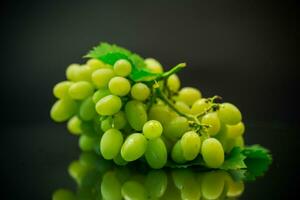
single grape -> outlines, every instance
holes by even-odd
[[[178,140],[175,144],[172,149],[171,156],[174,162],[175,161],[177,163],[181,164],[186,162],[186,159],[184,158],[183,151],[181,145],[181,140]]]
[[[105,68],[105,64],[100,60],[96,59],[89,59],[86,64],[87,64],[88,67],[93,71],[97,70],[98,69]]]
[[[78,161],[74,161],[69,165],[68,170],[68,172],[71,177],[78,183],[80,183],[82,179],[86,173],[87,169],[88,168],[84,166]]]
[[[114,172],[110,171],[106,173],[105,173],[102,179],[101,186],[101,192],[103,199],[108,200],[120,200],[122,199],[121,190],[121,184],[119,180],[117,178]]]
[[[163,131],[163,128],[160,122],[155,120],[150,120],[146,122],[143,127],[143,133],[147,139],[154,139],[160,137]]]
[[[221,125],[220,122],[219,118],[216,112],[206,113],[202,118],[201,121],[202,124],[209,125],[210,127],[206,129],[207,133],[211,136],[213,136],[217,134],[220,130]]]
[[[57,190],[53,193],[52,200],[75,200],[76,198],[73,192],[69,190],[65,189],[60,189],[58,190]]]
[[[113,128],[121,130],[120,129],[126,128],[124,127],[127,125],[127,121],[126,116],[124,111],[121,111],[119,112],[114,115],[113,114],[112,122]]]
[[[210,105],[207,99],[203,98],[201,99],[199,99],[193,103],[191,110],[191,113],[195,115],[201,114],[207,111],[210,107]]]
[[[151,168],[156,169],[158,169],[163,168],[167,161],[167,150],[165,145],[162,139],[161,138],[157,138],[148,141],[147,148],[145,153],[145,157],[147,162]]]
[[[245,131],[245,127],[243,123],[244,122],[239,122],[238,124],[234,125],[226,125],[226,135],[228,138],[232,138],[233,139],[243,135],[244,131]]]
[[[180,141],[181,141],[181,147],[183,154],[184,158],[188,161],[193,160],[197,157],[200,151],[201,144],[201,140],[199,135],[194,131],[190,131],[185,133],[184,133]]]
[[[68,66],[66,70],[66,78],[71,81],[78,81],[77,78],[78,71],[80,70],[80,65],[78,64],[72,64]]]
[[[203,177],[201,186],[202,192],[203,197],[207,199],[216,199],[221,196],[222,192],[223,193],[225,182],[225,177],[223,172],[221,171],[214,171],[210,172],[206,172],[204,176]]]
[[[94,150],[94,149],[97,145],[97,139],[93,137],[90,137],[86,135],[82,135],[81,137],[80,135],[79,142],[79,146],[82,151],[90,151]]]
[[[177,101],[175,104],[175,107],[181,112],[186,114],[190,114],[191,112],[191,111],[188,105],[185,103],[181,101]]]
[[[109,117],[101,121],[101,130],[105,132],[106,131],[114,127],[112,126],[113,122],[113,121],[111,117]]]
[[[173,74],[167,78],[167,87],[168,87],[170,91],[175,92],[177,92],[179,90],[180,86],[180,80],[176,74]]]
[[[213,138],[209,138],[205,140],[204,141],[202,144],[201,153],[205,162],[208,167],[213,168],[217,168],[221,166],[223,164],[224,160],[224,151],[222,145],[217,139]]]
[[[118,77],[113,77],[109,82],[108,86],[111,93],[120,96],[126,96],[130,91],[131,86],[129,80],[123,77],[122,77],[116,76]]]
[[[104,69],[99,69],[93,72],[91,77],[92,79],[92,81],[96,87],[101,88],[105,88],[107,87],[110,80],[110,79],[114,77],[115,75],[113,70],[109,68],[102,68]]]
[[[144,60],[145,63],[147,68],[153,73],[162,73],[163,71],[163,69],[161,65],[158,61],[153,58],[148,58]]]
[[[82,132],[81,127],[81,123],[82,123],[80,119],[76,116],[72,117],[68,122],[67,127],[70,133],[74,134],[75,135],[80,135]]]
[[[120,110],[122,106],[122,102],[120,98],[118,96],[114,95],[108,95],[100,99],[96,104],[96,110],[99,115],[111,115],[115,114],[120,111]]]
[[[121,192],[122,195],[125,200],[144,200],[148,199],[146,190],[143,185],[136,181],[128,181],[124,183],[122,187]]]
[[[236,138],[235,141],[235,145],[233,146],[237,146],[243,148],[244,146],[244,140],[242,136],[240,136]]]
[[[57,122],[62,122],[67,120],[71,117],[76,113],[78,107],[76,102],[72,100],[68,99],[61,99],[57,101],[56,102],[52,107],[50,113],[52,119]]]
[[[136,160],[142,156],[145,152],[147,147],[147,141],[144,136],[143,134],[137,133],[133,133],[127,137],[121,149],[121,154],[124,160],[128,161],[132,161]]]
[[[110,94],[111,94],[109,90],[107,89],[100,89],[98,90],[94,93],[92,98],[94,103],[96,104],[100,99]]]
[[[84,81],[91,82],[91,76],[93,72],[93,70],[89,67],[86,65],[82,65],[79,69],[76,74],[76,80],[79,81]]]
[[[178,116],[171,120],[165,127],[164,132],[163,134],[168,138],[172,140],[178,140],[183,134],[189,130],[189,125],[188,120],[184,117]]]
[[[148,193],[150,197],[150,199],[154,199],[162,197],[166,190],[168,185],[168,178],[166,173],[162,170],[151,170],[147,175],[145,181],[145,188],[147,188]]]
[[[150,94],[150,90],[148,86],[146,84],[142,83],[137,83],[133,85],[131,89],[131,94],[132,98],[137,99],[135,100],[143,101],[147,99],[148,98]]]
[[[227,179],[226,180],[227,186],[228,190],[227,188],[227,194],[225,194],[229,197],[235,197],[239,196],[243,193],[244,189],[244,185],[243,181],[239,180],[240,181],[234,181],[229,175]]]
[[[129,75],[131,72],[132,67],[130,62],[125,59],[121,59],[116,62],[115,63],[113,67],[114,71],[117,76],[121,76],[125,77]]]
[[[229,125],[233,125],[237,124],[242,121],[242,116],[238,108],[232,104],[228,103],[221,103],[219,109],[217,112],[219,117],[221,121],[222,122]]]
[[[181,192],[181,198],[185,200],[200,200],[201,196],[200,184],[196,181],[194,177],[191,178],[193,179],[185,180],[184,179],[183,186]]]
[[[132,100],[128,102],[125,107],[125,112],[127,119],[129,123],[132,128],[138,131],[140,131],[143,129],[143,125],[147,122],[147,113],[145,107],[145,105],[139,101],[133,100]]]
[[[78,100],[82,100],[93,94],[93,87],[89,82],[85,81],[81,81],[74,83],[69,89],[68,91],[69,95],[72,99]]]
[[[70,97],[68,92],[69,88],[73,85],[73,82],[67,81],[63,81],[55,85],[53,89],[53,93],[55,97],[60,99],[64,98],[68,98]]]
[[[179,99],[181,101],[185,102],[187,105],[192,106],[195,101],[199,99],[201,99],[201,93],[198,89],[190,87],[186,87],[182,88],[179,92],[178,100]]]
[[[153,120],[157,120],[158,121],[164,126],[169,123],[172,118],[172,114],[168,108],[168,107],[163,105],[159,105],[155,104],[150,108],[149,115],[149,119]]]
[[[80,106],[79,111],[79,115],[81,119],[87,121],[92,120],[95,116],[96,114],[95,105],[92,99],[92,97],[89,97],[83,101]]]
[[[121,147],[123,143],[123,136],[121,132],[119,130],[115,129],[108,129],[103,135],[101,139],[100,146],[101,153],[104,158],[108,160],[112,159],[117,156],[120,151]]]

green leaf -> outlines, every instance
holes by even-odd
[[[234,147],[230,153],[226,158],[223,164],[220,168],[221,169],[227,170],[231,170],[242,169],[247,167],[244,162],[244,161],[246,158],[246,156],[242,153],[242,149],[239,147]]]

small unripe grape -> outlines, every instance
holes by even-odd
[[[110,117],[107,118],[101,121],[101,130],[105,132],[106,131],[112,128],[113,128],[112,125],[113,121],[112,123],[112,118]]]
[[[117,156],[120,151],[121,147],[123,143],[123,138],[122,134],[119,130],[115,129],[108,129],[103,135],[101,139],[100,146],[101,153],[104,158],[109,160],[112,159]]]
[[[126,116],[124,112],[122,111],[121,111],[117,113],[113,116],[112,120],[113,128],[118,129],[119,129],[119,130],[124,128],[126,126],[127,122]]]
[[[71,133],[75,135],[80,135],[82,133],[81,126],[81,120],[76,116],[72,117],[68,122],[67,127],[70,133]]]
[[[68,80],[73,81],[77,81],[77,74],[80,68],[80,65],[78,64],[72,64],[68,66],[66,70],[66,76]]]
[[[184,158],[189,161],[195,159],[198,155],[200,151],[201,144],[201,140],[199,135],[195,132],[194,131],[190,131],[185,133],[184,133],[180,141],[181,141],[181,146]]]
[[[129,123],[132,128],[138,131],[141,131],[143,127],[143,126],[147,121],[147,113],[144,104],[139,101],[133,100],[131,101],[130,101],[126,104],[125,109],[126,116]]]
[[[175,161],[177,163],[181,164],[187,161],[186,160],[184,157],[183,152],[181,145],[181,140],[178,140],[175,144],[172,149],[171,156],[174,162]]]
[[[221,144],[217,139],[213,138],[211,138],[204,140],[204,142],[202,144],[201,153],[205,162],[207,166],[213,168],[217,168],[221,166],[223,164],[224,160],[224,152],[223,148]]]
[[[132,67],[130,62],[125,59],[121,59],[116,62],[115,63],[113,67],[114,71],[117,76],[121,76],[125,77],[129,75],[131,72]]]
[[[96,110],[98,114],[103,115],[111,115],[115,114],[120,111],[121,107],[122,107],[122,103],[121,99],[117,96],[113,95],[108,95],[99,100],[96,105]]]
[[[168,87],[170,91],[175,92],[177,92],[179,90],[180,86],[180,81],[177,75],[176,74],[172,74],[172,75],[168,77],[167,82],[167,87]]]
[[[192,106],[195,101],[201,98],[201,93],[198,89],[190,87],[186,87],[182,88],[179,92],[178,100],[179,99],[181,101],[185,102],[187,105]]]
[[[154,139],[160,137],[161,133],[162,135],[163,129],[163,128],[160,122],[155,120],[150,120],[144,124],[143,129],[143,133],[147,139]]]
[[[221,121],[222,122],[229,125],[234,125],[238,123],[242,120],[242,116],[238,108],[232,104],[228,103],[221,103],[219,109],[217,112],[219,117]]]
[[[57,122],[62,122],[67,120],[71,117],[76,113],[78,107],[76,102],[72,100],[68,99],[61,99],[57,101],[56,102],[52,107],[50,113],[52,119]]]
[[[136,133],[129,135],[126,139],[121,149],[121,154],[124,160],[128,161],[132,161],[136,160],[142,156],[145,153],[147,145],[147,141],[144,136],[144,135],[139,133]]]
[[[87,136],[85,135],[81,135],[83,136],[80,136],[79,142],[79,146],[82,151],[91,151],[97,146],[97,142],[96,138]]]
[[[107,89],[100,89],[98,90],[94,93],[92,98],[94,103],[96,103],[102,98],[110,94],[111,94],[109,90]]]
[[[145,153],[145,157],[147,162],[151,168],[155,169],[159,169],[163,167],[167,162],[167,150],[165,145],[162,139],[160,138],[155,138],[157,139],[150,140],[148,141],[147,148]]]
[[[105,68],[105,64],[100,60],[96,59],[89,59],[87,62],[87,66],[93,71],[97,70],[98,69]]]
[[[72,86],[73,82],[68,81],[64,81],[62,82],[61,82],[55,85],[53,89],[53,93],[55,97],[60,99],[65,98],[69,98],[69,94],[68,91],[71,86]]]
[[[233,138],[231,139],[238,138],[240,136],[242,136],[245,130],[245,126],[244,126],[243,122],[239,122],[238,124],[234,125],[226,125],[226,136],[229,138]]]
[[[69,96],[73,99],[78,100],[82,100],[93,94],[93,85],[86,81],[80,81],[75,83],[69,88],[68,92],[69,94]]]
[[[210,105],[208,101],[206,100],[208,99],[203,98],[202,99],[198,99],[197,102],[196,100],[192,106],[191,111],[191,113],[195,115],[204,113],[205,112],[210,108]]]
[[[208,113],[203,116],[201,122],[203,124],[208,125],[211,127],[207,128],[207,133],[211,136],[213,136],[217,134],[220,130],[221,125],[220,122],[219,118],[217,114],[218,113],[213,112],[209,113]]]
[[[131,86],[129,80],[123,77],[113,77],[109,82],[108,86],[111,93],[119,96],[123,96],[127,95],[130,91]]]
[[[144,60],[145,63],[147,68],[150,69],[151,72],[154,73],[162,73],[163,71],[163,69],[161,65],[158,61],[153,58],[148,58]]]
[[[147,99],[148,98],[150,94],[150,90],[148,86],[146,84],[142,83],[137,83],[133,85],[131,89],[131,94],[132,98],[137,99],[135,100],[143,101]]]
[[[104,69],[99,69],[93,72],[92,75],[92,81],[96,87],[100,88],[104,88],[108,87],[108,84],[111,78],[113,78],[115,75],[113,70],[109,68],[102,68]]]

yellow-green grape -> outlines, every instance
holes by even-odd
[[[176,74],[173,74],[167,78],[167,87],[168,87],[170,91],[175,92],[177,92],[179,90],[180,86],[180,80]]]
[[[69,89],[68,91],[69,95],[72,99],[78,100],[82,100],[93,94],[93,87],[89,82],[85,81],[81,81],[74,83]]]
[[[94,103],[96,103],[102,98],[110,94],[111,94],[109,90],[107,89],[100,89],[98,90],[94,93],[92,98]]]
[[[235,146],[237,146],[243,148],[244,146],[244,140],[242,136],[240,136],[236,138],[235,141]]]
[[[72,100],[68,99],[61,99],[57,101],[56,102],[52,107],[50,113],[51,118],[55,121],[58,122],[63,122],[67,120],[71,117],[76,113],[78,107],[76,102]]]
[[[93,72],[91,77],[92,79],[92,81],[96,87],[100,88],[104,88],[108,87],[108,84],[111,78],[113,78],[115,75],[113,70],[109,68],[102,68],[104,69],[99,69]]]
[[[86,99],[81,103],[79,110],[79,115],[81,119],[87,121],[92,120],[95,116],[96,114],[95,105],[92,99],[92,97],[90,97]]]
[[[68,66],[66,70],[66,78],[71,81],[78,81],[77,78],[78,71],[80,70],[80,65],[78,64],[72,64]]]
[[[60,99],[65,98],[69,98],[69,94],[68,91],[71,86],[72,86],[73,82],[67,81],[63,81],[61,82],[56,84],[53,89],[53,93],[55,97]]]
[[[105,64],[100,60],[96,59],[89,59],[86,64],[87,64],[88,67],[93,71],[97,70],[98,69],[105,68]]]
[[[203,144],[202,142],[201,153],[202,155],[206,165],[211,168],[217,168],[221,166],[223,164],[224,160],[224,151],[222,145],[217,139],[213,138],[209,138],[205,140],[204,140]]]
[[[190,114],[191,112],[191,111],[188,105],[185,103],[181,101],[177,101],[175,104],[175,106],[179,111],[183,113]]]
[[[182,169],[178,169],[172,170],[172,176],[175,186],[180,190],[182,190],[184,186],[184,183],[187,181],[194,179],[195,173],[194,175],[193,171],[187,168],[180,168]]]
[[[209,135],[212,136],[216,135],[220,130],[221,125],[220,122],[219,118],[216,112],[211,112],[213,113],[208,113],[203,116],[201,122],[203,124],[211,126],[206,129],[206,130]]]
[[[221,105],[220,103],[219,110],[217,112],[221,122],[222,122],[229,125],[233,125],[237,124],[242,121],[242,117],[241,113],[237,107],[230,103],[222,103]]]
[[[167,106],[163,105],[159,105],[155,104],[150,108],[149,115],[149,119],[154,120],[156,120],[163,124],[164,126],[169,123],[172,118],[172,114],[168,108]]]
[[[96,104],[96,110],[99,115],[111,115],[115,114],[120,111],[120,110],[122,106],[122,102],[120,98],[121,97],[119,97],[115,95],[108,95],[100,99]]]
[[[122,77],[116,76],[118,77],[113,77],[109,82],[108,86],[111,93],[120,96],[126,96],[130,91],[131,86],[129,80],[123,77]]]
[[[71,177],[78,183],[80,183],[84,175],[86,174],[87,168],[84,166],[78,161],[73,161],[69,166],[68,168],[68,172]]]
[[[227,183],[227,194],[225,194],[229,197],[235,197],[239,196],[243,193],[244,189],[244,185],[243,181],[239,180],[241,181],[232,181],[234,180],[230,177],[229,177],[226,179]]]
[[[181,198],[184,200],[200,200],[201,196],[200,184],[196,181],[194,177],[188,180],[186,179],[185,178],[181,192]]]
[[[198,100],[194,102],[191,108],[191,113],[195,115],[201,114],[205,112],[210,108],[210,103],[206,100],[208,99],[203,98],[202,99],[198,99]]]
[[[121,76],[125,77],[129,75],[131,73],[132,67],[130,62],[125,59],[121,59],[116,62],[115,63],[113,67],[114,71],[117,76]]]
[[[244,126],[243,122],[239,122],[238,124],[234,125],[226,125],[226,136],[229,138],[233,138],[231,139],[238,138],[240,136],[242,136],[245,130],[245,126]]]
[[[151,72],[154,73],[162,73],[163,71],[163,69],[161,65],[158,61],[153,58],[148,58],[144,60],[145,63],[147,68],[150,69]]]
[[[165,127],[164,131],[164,135],[168,138],[172,140],[178,140],[183,134],[184,133],[189,130],[189,125],[188,120],[184,117],[178,116],[171,120]]]
[[[86,65],[82,65],[77,72],[77,77],[75,78],[79,81],[86,81],[90,82],[91,80],[91,76],[93,72],[93,70],[89,67]]]
[[[199,135],[194,131],[191,131],[184,133],[180,141],[181,141],[181,146],[184,158],[188,161],[193,160],[197,157],[200,151],[201,144],[201,140]]]
[[[120,151],[117,156],[113,158],[114,163],[120,166],[123,166],[127,165],[128,162],[123,159],[120,153]]]
[[[156,120],[150,120],[146,122],[143,127],[143,133],[147,139],[154,139],[160,137],[163,131],[163,128],[160,122]]]
[[[122,187],[121,192],[122,195],[125,200],[146,200],[147,198],[147,194],[146,190],[143,185],[136,181],[128,181],[124,183]]]
[[[108,200],[120,200],[122,199],[121,190],[121,184],[119,180],[117,178],[114,172],[110,171],[104,174],[101,184],[101,192],[103,199]]]
[[[145,152],[147,147],[147,141],[144,136],[144,135],[139,133],[136,133],[129,135],[126,139],[121,149],[121,154],[124,160],[128,161],[132,161],[136,160],[142,156]]]
[[[81,123],[82,123],[80,119],[76,116],[72,117],[68,122],[67,127],[70,133],[74,134],[75,135],[80,135],[82,132],[81,127]]]
[[[132,100],[128,102],[125,107],[125,112],[127,119],[129,123],[132,128],[138,131],[140,131],[143,129],[143,125],[147,122],[147,113],[145,107],[145,105],[139,101],[133,100]]]
[[[183,151],[181,145],[181,140],[178,140],[175,144],[172,149],[171,156],[171,157],[173,160],[174,161],[177,163],[181,164],[186,162],[186,159],[184,158]]]
[[[222,193],[224,189],[225,181],[225,176],[223,172],[221,171],[213,171],[211,172],[207,172],[203,177],[201,186],[202,192],[203,197],[207,199],[217,199]]]
[[[88,135],[81,135],[79,139],[79,146],[82,151],[90,151],[95,150],[93,149],[97,146],[97,142],[96,138],[87,136]]]
[[[120,129],[126,128],[125,127],[127,123],[127,121],[126,116],[124,111],[121,111],[119,112],[114,115],[113,114],[112,122],[113,128],[121,130]]]
[[[121,132],[119,130],[115,129],[108,129],[103,135],[100,142],[100,147],[101,153],[104,158],[109,160],[112,159],[117,156],[120,151],[121,147],[123,143],[123,136]]]
[[[159,169],[163,167],[167,162],[167,150],[165,145],[162,139],[161,138],[157,138],[155,139],[149,140],[147,146],[146,150],[145,155],[146,160],[150,167],[154,169]]]
[[[53,193],[52,200],[75,200],[76,198],[73,192],[69,190],[65,189],[60,189],[58,190],[57,190]]]
[[[143,101],[147,99],[148,98],[150,94],[150,90],[148,86],[146,84],[142,83],[137,83],[133,85],[131,89],[131,94],[132,98],[137,99],[135,100]]]
[[[147,175],[145,181],[145,186],[147,189],[150,199],[154,199],[159,198],[163,196],[167,188],[168,183],[168,179],[166,173],[162,170],[151,170]]]
[[[195,101],[199,99],[201,99],[201,93],[198,89],[190,87],[186,87],[182,88],[179,92],[178,100],[179,99],[181,101],[185,102],[187,105],[192,106]]]

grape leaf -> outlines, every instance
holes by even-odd
[[[223,164],[220,168],[221,169],[227,170],[231,170],[242,169],[247,167],[244,161],[246,158],[246,156],[242,153],[242,149],[239,147],[234,147],[231,151],[230,153],[226,158]]]

